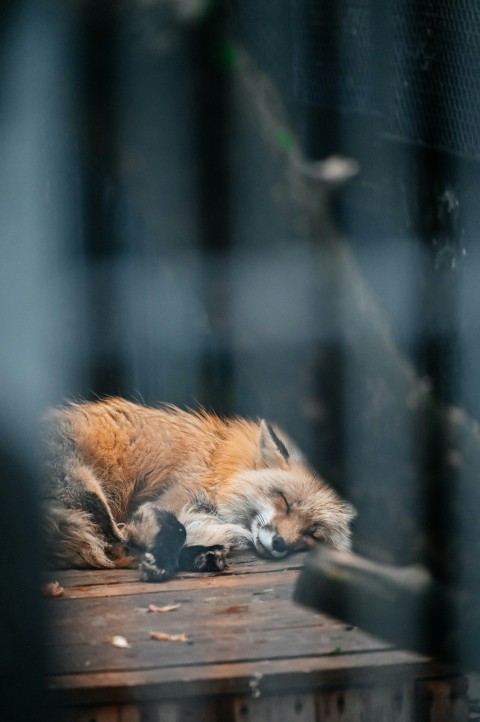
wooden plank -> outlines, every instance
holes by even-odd
[[[467,681],[460,676],[455,679],[436,679],[417,682],[417,719],[422,722],[466,722],[468,715]]]
[[[242,661],[337,654],[339,649],[346,653],[385,649],[389,647],[385,644],[360,631],[352,634],[350,630],[340,627],[335,630],[311,627],[277,630],[244,630],[242,634],[227,633],[209,634],[191,634],[192,644],[185,644],[177,642],[158,642],[150,638],[149,630],[144,639],[129,639],[130,648],[117,648],[107,641],[100,640],[98,644],[65,644],[56,648],[54,659],[50,659],[50,673],[71,673],[142,669],[178,667],[180,676],[185,665],[227,663]],[[176,628],[173,633],[184,633],[184,629]]]
[[[224,700],[221,707],[220,720],[228,722],[316,722],[315,701],[314,695],[304,695],[296,694],[265,697],[241,697]],[[255,695],[255,686],[252,691]]]
[[[162,586],[160,603],[181,603],[175,612],[162,615],[144,613],[148,603],[159,603],[159,596],[149,587],[149,595],[137,594],[106,599],[102,598],[63,599],[55,606],[56,616],[52,639],[56,651],[51,664],[52,673],[69,673],[160,668],[206,663],[210,664],[262,659],[382,649],[388,645],[361,632],[290,602],[291,584],[283,582],[290,577],[289,572],[276,575],[274,586],[264,587],[265,574],[257,574],[255,580],[244,578],[222,580],[221,586],[211,587],[206,579],[195,589],[167,593]],[[176,634],[185,632],[194,644],[190,645],[156,642],[150,639],[150,631],[161,631]],[[127,638],[131,648],[119,649],[114,647],[107,641],[117,634]]]
[[[127,703],[136,700],[157,700],[228,694],[251,694],[252,683],[256,684],[262,695],[295,690],[308,692],[347,686],[377,683],[399,683],[416,679],[444,678],[449,685],[453,674],[445,667],[417,654],[399,650],[387,650],[350,654],[244,661],[237,661],[227,664],[208,664],[192,665],[181,668],[173,667],[145,669],[133,669],[129,671],[58,675],[48,678],[49,695],[52,702],[59,705],[74,704]]]
[[[159,584],[134,581],[130,582],[120,582],[116,584],[98,584],[87,586],[78,586],[66,588],[64,597],[46,600],[47,603],[60,605],[65,599],[107,598],[116,596],[150,594],[154,592],[158,594],[169,594],[175,591],[188,591],[196,589],[224,589],[239,588],[255,584],[260,587],[270,588],[279,581],[293,585],[298,575],[296,570],[284,569],[273,572],[263,572],[252,574],[229,574],[205,575],[180,579],[175,578],[167,582]]]
[[[64,588],[125,583],[134,583],[139,581],[138,570],[131,569],[97,570],[52,570],[44,575],[46,580],[57,579]],[[232,559],[229,566],[222,576],[248,574],[255,574],[259,572],[279,572],[285,570],[300,570],[306,557],[305,553],[296,553],[284,559],[278,560],[263,560],[254,555],[243,555]],[[211,575],[188,572],[177,572],[175,579],[201,579]]]
[[[174,611],[163,614],[152,614],[147,612],[148,606],[159,602],[158,595],[146,596],[125,596],[109,600],[108,604],[102,599],[70,600],[57,607],[50,638],[52,644],[97,644],[109,637],[120,634],[132,640],[145,638],[152,629],[159,627],[168,632],[177,632],[181,629],[192,634],[196,637],[224,631],[243,633],[243,629],[254,630],[294,628],[307,626],[337,628],[345,628],[344,624],[318,613],[293,604],[290,599],[290,586],[279,585],[274,589],[259,590],[254,587],[238,590],[230,594],[220,592],[206,596],[198,589],[179,595],[173,595],[161,600],[162,605],[179,605]],[[77,622],[72,625],[72,618]]]
[[[59,707],[79,705],[71,722],[227,722],[231,720],[280,720],[302,722],[348,722],[362,719],[406,722],[427,698],[427,687],[418,687],[415,699],[412,692],[415,679],[430,680],[441,675],[450,696],[453,682],[447,670],[418,655],[391,649],[383,642],[331,618],[296,605],[290,600],[299,562],[292,558],[286,567],[251,556],[238,563],[238,571],[213,576],[183,575],[161,585],[136,582],[136,570],[81,571],[63,572],[60,580],[67,590],[63,598],[45,600],[52,613],[51,647],[54,651],[49,682],[50,700]],[[194,644],[155,642],[149,638],[152,630],[187,633]],[[160,606],[179,602],[180,608],[169,614],[148,614],[145,610],[150,603]],[[118,649],[106,641],[115,634],[127,637],[131,648]],[[366,689],[375,685],[378,693]],[[325,705],[330,698],[328,717]]]
[[[289,583],[292,587],[297,577],[297,571],[288,569],[275,572],[259,573],[252,575],[227,575],[223,574],[205,575],[180,579],[175,578],[167,582],[161,583],[151,583],[135,581],[115,584],[97,584],[89,586],[78,586],[65,589],[65,596],[54,599],[47,599],[46,602],[59,604],[66,599],[104,598],[129,594],[149,594],[153,592],[160,594],[170,593],[176,591],[188,591],[198,589],[203,589],[207,590],[220,588],[224,589],[239,588],[254,584],[259,587],[263,586],[269,588],[280,582]]]
[[[217,718],[217,702],[213,699],[199,698],[185,701],[180,700],[173,702],[166,702],[158,704],[148,704],[141,707],[141,722],[216,722]]]
[[[83,707],[67,710],[62,715],[62,722],[215,722],[217,703],[213,700],[197,699],[184,702],[167,702],[159,704],[146,704],[141,707],[132,705]]]
[[[377,683],[372,686],[352,687],[323,692],[317,696],[317,716],[323,722],[373,722],[413,722],[415,713],[414,696],[414,683],[413,680],[395,685],[387,684],[380,687]]]
[[[466,696],[466,686],[462,678],[451,678],[418,682],[410,681],[391,684],[342,688],[333,690],[326,689],[316,694],[302,693],[265,696],[260,691],[261,678],[258,674],[249,682],[249,695],[240,696],[225,696],[221,698],[202,697],[193,699],[135,705],[98,705],[66,710],[62,716],[63,722],[217,722],[315,722],[386,722],[468,722],[468,704]]]
[[[193,594],[199,599],[204,599],[208,605],[222,597],[244,594],[252,597],[288,599],[293,604],[292,597],[294,577],[290,576],[291,572],[286,572],[281,575],[276,575],[269,579],[263,575],[230,577],[219,582],[218,578],[198,579],[195,584],[188,580],[170,582],[163,585],[141,583],[115,586],[126,586],[119,594],[111,589],[112,585],[67,589],[64,597],[45,600],[49,611],[60,619],[63,608],[76,601],[79,606],[88,604],[88,600],[97,600],[98,609],[106,608],[107,600],[109,609],[121,604],[121,597],[125,596],[134,599],[136,607],[147,606],[152,602],[147,599],[156,600],[161,605],[168,603],[169,599],[191,600]],[[318,612],[296,604],[294,606],[314,614]],[[91,589],[92,594],[86,592]]]

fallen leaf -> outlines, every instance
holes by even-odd
[[[179,608],[179,604],[168,605],[160,607],[153,604],[150,604],[147,609],[147,612],[152,613],[165,613],[173,611]]]
[[[108,639],[113,646],[120,648],[131,648],[131,646],[128,642],[126,638],[120,635],[116,635]]]
[[[150,634],[150,638],[159,641],[176,641],[186,643],[190,641],[185,633],[179,634],[171,634],[160,632],[152,631]]]
[[[42,592],[43,596],[55,598],[56,597],[62,597],[64,594],[64,588],[60,585],[58,581],[52,581],[43,585]]]

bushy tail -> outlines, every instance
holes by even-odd
[[[110,568],[118,566],[107,554],[108,543],[100,535],[88,514],[84,511],[68,508],[56,500],[45,500],[43,508],[43,521],[42,526],[45,539],[49,565],[55,568]]]

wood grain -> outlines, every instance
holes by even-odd
[[[220,719],[235,722],[278,722],[282,720],[294,720],[298,722],[316,722],[315,695],[298,695],[281,695],[270,697],[241,697],[228,700],[223,704],[220,710]]]
[[[57,579],[63,587],[101,586],[122,583],[122,582],[133,583],[138,582],[139,578],[138,570],[132,569],[98,570],[54,570],[45,574],[45,581]],[[281,560],[262,560],[257,556],[248,552],[238,552],[233,554],[228,567],[222,576],[245,574],[254,574],[258,572],[277,572],[285,569],[290,570],[300,570],[305,559],[306,553],[297,553]],[[215,575],[208,575],[191,572],[181,572],[176,573],[176,579],[200,579]]]
[[[298,573],[298,558],[289,565],[262,561],[248,555],[238,561],[235,571],[220,575],[183,575],[163,584],[148,584],[136,581],[136,570],[90,571],[67,571],[55,576],[65,588],[64,598],[44,600],[53,620],[47,646],[50,653],[49,699],[52,705],[65,709],[65,722],[270,722],[355,722],[359,720],[398,722],[423,722],[422,713],[429,722],[444,722],[450,713],[452,722],[464,722],[464,698],[453,691],[461,688],[462,679],[452,671],[420,655],[401,650],[332,617],[297,605],[291,600]],[[174,634],[185,633],[193,643],[156,642],[150,638],[151,630]],[[148,614],[147,605],[179,604],[170,614]],[[119,650],[108,641],[116,634],[126,637],[131,647]]]
[[[164,583],[141,582],[136,580],[113,583],[78,584],[70,587],[65,587],[65,594],[58,601],[68,599],[103,598],[133,594],[137,595],[154,593],[161,594],[170,593],[174,591],[216,588],[228,589],[251,585],[271,587],[272,582],[278,581],[279,575],[283,576],[284,580],[293,586],[298,574],[298,570],[281,567],[267,572],[261,571],[250,574],[211,574],[193,575],[183,578],[178,577]],[[105,576],[108,572],[102,572]]]

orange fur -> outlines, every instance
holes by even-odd
[[[100,509],[101,521],[114,539],[142,538],[146,549],[157,542],[156,507],[174,514],[186,528],[187,545],[239,545],[251,542],[259,552],[281,557],[288,550],[307,548],[318,538],[341,548],[348,548],[353,509],[339,498],[327,484],[312,472],[295,444],[280,430],[262,422],[239,418],[224,419],[204,411],[184,411],[171,406],[145,407],[117,397],[98,402],[69,405],[50,413],[51,461],[52,477],[47,483],[49,495],[65,508],[86,510],[91,521],[88,533],[91,539],[91,523],[98,526],[95,515]],[[117,551],[110,552],[111,564],[122,564]],[[92,565],[93,552],[85,555],[85,564]],[[97,566],[105,564],[100,554]]]

